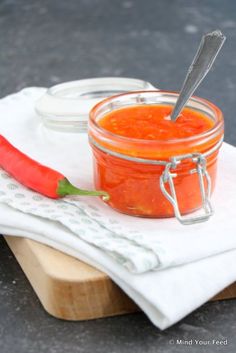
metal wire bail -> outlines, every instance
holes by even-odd
[[[175,215],[179,222],[184,225],[188,225],[203,222],[208,220],[213,214],[213,208],[210,201],[211,187],[211,180],[206,168],[206,158],[200,153],[193,153],[184,155],[172,157],[166,166],[160,178],[160,187],[162,192],[172,205],[174,210]],[[177,173],[172,173],[171,170],[176,168],[182,161],[187,159],[191,159],[195,164],[197,166],[189,171],[190,174],[197,173],[198,175],[199,182],[202,201],[202,207],[204,214],[193,217],[186,216],[182,216],[180,212],[173,179],[175,177],[177,177]],[[170,194],[167,190],[165,184],[168,183],[170,187]],[[205,188],[204,181],[204,177],[206,181],[206,186]]]

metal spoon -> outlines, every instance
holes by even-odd
[[[219,29],[212,32],[205,34],[202,38],[199,47],[191,65],[190,66],[176,103],[172,112],[170,118],[173,122],[176,121],[181,111],[191,96],[207,74],[214,62],[226,38]]]

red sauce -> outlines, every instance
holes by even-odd
[[[107,191],[110,195],[109,205],[114,208],[126,214],[148,217],[169,217],[174,215],[173,207],[169,201],[162,193],[159,182],[164,169],[163,165],[154,165],[147,162],[143,164],[136,161],[127,160],[109,154],[109,150],[130,156],[159,160],[169,161],[169,157],[195,152],[203,152],[212,148],[222,136],[223,131],[216,136],[207,139],[203,133],[209,131],[215,126],[215,122],[205,114],[190,108],[185,108],[175,123],[167,119],[173,108],[167,105],[150,105],[132,105],[123,108],[115,109],[96,120],[99,129],[90,128],[89,134],[98,144],[106,148],[107,153],[93,145],[94,159],[94,170],[95,184],[97,188]],[[175,188],[180,210],[183,214],[191,212],[201,206],[202,201],[197,174],[189,172],[196,167],[190,159],[180,164],[176,169],[177,175],[174,179]],[[207,158],[207,169],[212,180],[212,185],[214,189],[216,173],[216,165],[218,150]],[[99,106],[91,111],[92,120],[96,117]],[[193,141],[189,138],[197,135],[197,139]],[[123,141],[119,136],[126,137]],[[107,132],[113,133],[107,136]],[[169,189],[167,182],[166,188]]]
[[[192,110],[188,108],[184,109],[176,122],[172,122],[169,118],[171,112],[173,108],[166,105],[145,105],[141,106],[133,106],[115,110],[107,114],[99,121],[99,125],[103,128],[115,134],[138,139],[157,140],[164,140],[185,138],[202,133],[212,128],[214,124],[214,122],[201,113]]]

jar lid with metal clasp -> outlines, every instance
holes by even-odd
[[[65,132],[86,132],[89,113],[93,106],[105,98],[121,93],[132,91],[147,90],[156,89],[151,83],[131,78],[107,77],[105,78],[93,78],[67,82],[56,85],[48,89],[44,95],[36,102],[35,107],[36,112],[42,119],[43,123],[47,128]]]

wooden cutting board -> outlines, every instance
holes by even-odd
[[[138,311],[139,309],[129,297],[104,273],[74,258],[49,247],[34,241],[24,238],[5,236],[6,241],[16,258],[36,293],[43,306],[48,313],[58,318],[68,320],[85,320],[117,315]],[[216,300],[227,299],[236,297],[236,282],[211,299]]]

